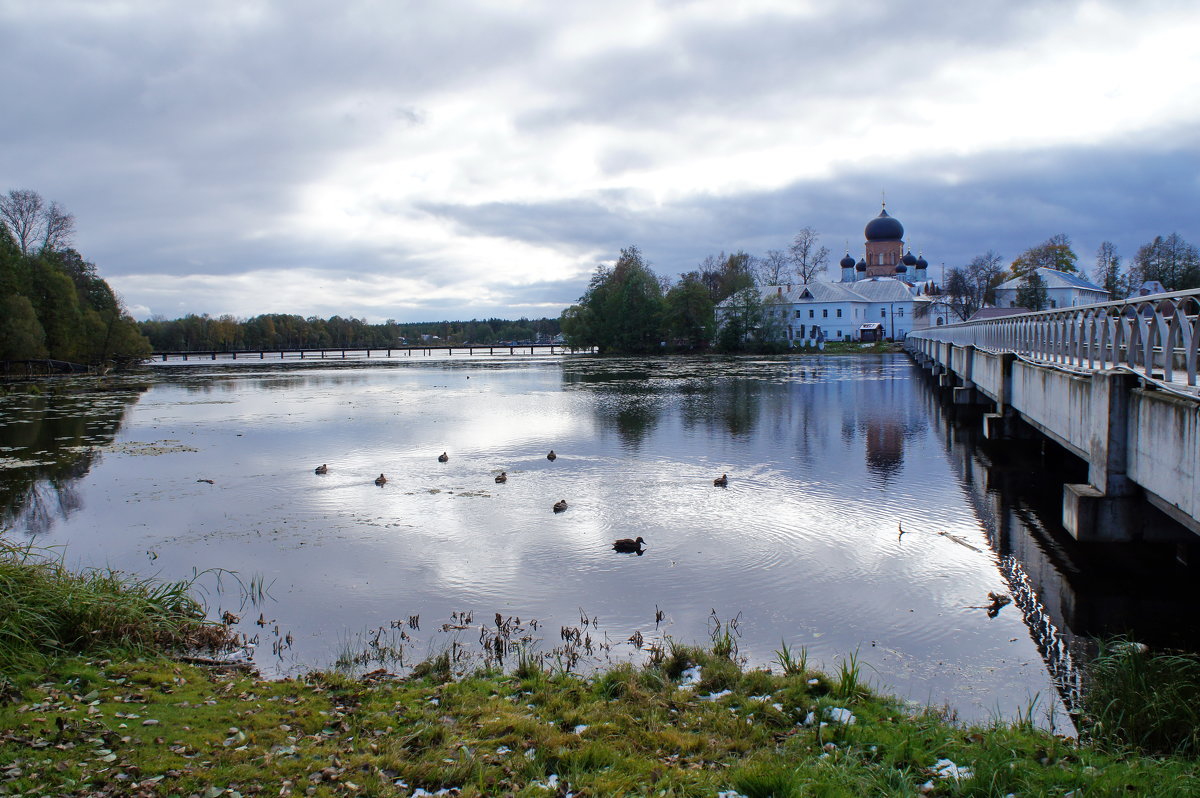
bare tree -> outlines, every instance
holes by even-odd
[[[990,249],[986,254],[974,258],[967,266],[953,268],[948,272],[944,291],[947,306],[960,320],[966,320],[983,306],[995,303],[995,288],[1003,280],[1004,272],[1001,255]]]
[[[51,202],[47,208],[41,195],[31,190],[10,190],[6,195],[0,196],[0,222],[8,227],[22,254],[27,255],[34,251],[58,251],[69,245],[74,229],[74,217],[56,202]]]
[[[43,198],[35,191],[13,189],[4,196],[0,196],[0,218],[9,228],[22,254],[28,254],[35,242],[39,240],[43,208]]]
[[[784,283],[789,276],[791,262],[788,254],[781,250],[773,249],[767,251],[763,257],[756,260],[757,267],[756,272],[760,285],[778,285]]]
[[[789,257],[794,270],[801,283],[811,283],[817,275],[825,271],[828,265],[829,253],[828,247],[819,246],[819,236],[812,227],[805,227],[795,237],[789,249]]]
[[[74,217],[53,200],[43,215],[44,230],[42,237],[42,252],[48,252],[60,251],[70,245],[74,230]]]

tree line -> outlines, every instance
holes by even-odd
[[[326,319],[288,314],[266,314],[240,320],[230,315],[218,316],[191,314],[171,321],[157,316],[138,325],[156,351],[221,351],[340,348],[387,348],[423,343],[459,345],[470,343],[486,345],[502,342],[528,342],[547,341],[560,333],[560,325],[557,319],[529,319],[507,320],[496,318],[481,320],[401,323],[394,320],[373,324],[362,319],[333,316]]]
[[[100,277],[95,266],[70,247],[75,218],[55,202],[47,203],[36,191],[12,190],[0,197],[0,362],[52,359],[91,366],[140,360],[150,352],[150,345],[106,281]]]
[[[1016,296],[1017,306],[1036,311],[1048,308],[1047,286],[1036,270],[1045,267],[1080,276],[1108,291],[1112,300],[1124,299],[1136,294],[1147,282],[1158,282],[1166,292],[1200,288],[1200,250],[1174,232],[1166,236],[1159,236],[1139,247],[1129,262],[1124,261],[1116,245],[1109,241],[1102,242],[1097,249],[1091,273],[1081,264],[1068,235],[1059,233],[1021,253],[1006,268],[1000,255],[992,250],[975,257],[966,265],[948,270],[943,285],[939,288],[942,304],[961,320],[965,320],[981,308],[995,304],[996,287],[1015,277],[1021,280]]]

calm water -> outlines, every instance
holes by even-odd
[[[411,663],[457,642],[472,648],[497,614],[518,617],[540,651],[559,646],[562,626],[580,627],[583,614],[598,660],[638,660],[655,641],[706,642],[714,620],[737,620],[739,650],[753,664],[768,664],[783,642],[828,669],[856,650],[871,683],[922,703],[951,704],[963,718],[1013,717],[1031,704],[1061,713],[1087,636],[1126,627],[1194,641],[1196,629],[1150,619],[1185,605],[1189,572],[1165,558],[1145,560],[1146,585],[1113,586],[1063,540],[1050,506],[1062,476],[1029,479],[1052,452],[981,453],[904,355],[772,360],[618,360],[587,358],[412,359],[319,364],[203,364],[160,368],[114,391],[55,398],[0,398],[0,500],[6,537],[64,548],[70,564],[111,567],[172,580],[219,568],[199,579],[212,617],[233,611],[261,670],[273,675],[331,666],[341,654],[392,644]],[[641,535],[649,545],[642,557],[612,552],[612,539]],[[988,592],[1012,595],[1017,601],[988,617]],[[1048,464],[1061,474],[1076,466],[1065,460]],[[565,497],[570,509],[555,515],[550,506]],[[724,472],[728,488],[711,485]]]

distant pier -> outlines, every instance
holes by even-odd
[[[157,351],[152,353],[151,358],[158,362],[200,360],[276,359],[285,360],[289,358],[301,360],[315,359],[384,358],[398,357],[431,356],[436,354],[455,355],[513,355],[594,353],[594,347],[577,348],[558,344],[512,344],[464,345],[425,345],[382,347],[345,347],[202,350]]]

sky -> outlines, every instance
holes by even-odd
[[[316,0],[0,0],[0,191],[31,188],[75,214],[75,246],[115,288],[135,317],[275,313],[406,321],[556,316],[581,296],[594,269],[636,245],[657,273],[672,280],[718,252],[784,250],[800,228],[813,227],[836,259],[863,251],[863,226],[886,204],[904,226],[906,245],[932,263],[931,277],[992,249],[1008,260],[1057,233],[1067,233],[1086,268],[1105,239],[1129,261],[1140,245],[1172,232],[1200,245],[1200,4],[1192,0],[971,0],[715,0],[644,2]]]

